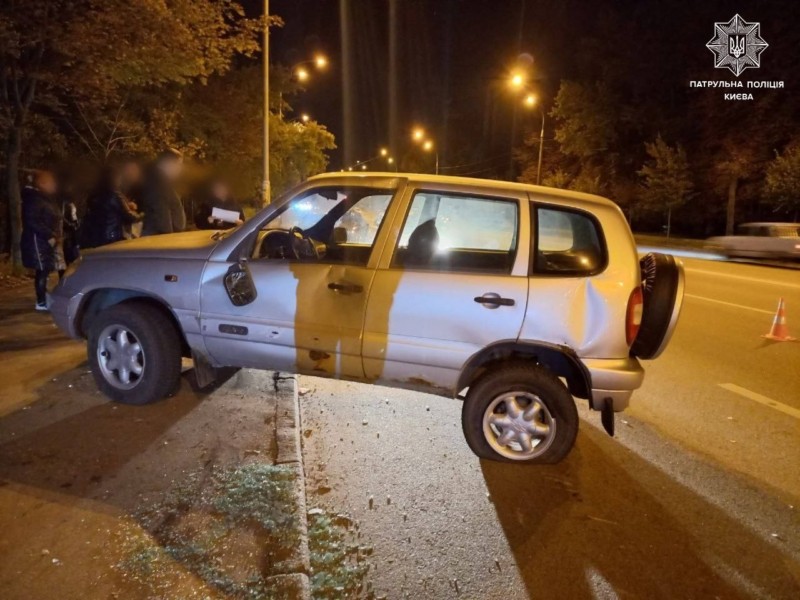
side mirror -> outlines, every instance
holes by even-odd
[[[228,295],[232,303],[236,306],[243,306],[251,303],[257,298],[257,291],[245,259],[241,259],[238,263],[231,266],[224,277],[224,284]]]

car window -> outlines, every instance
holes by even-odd
[[[419,192],[413,197],[391,266],[408,268],[447,271],[481,271],[510,272],[517,250],[519,208],[518,201],[484,197],[428,192]]]
[[[598,225],[594,219],[585,213],[553,207],[538,207],[536,211],[536,227],[534,272],[568,275],[586,275],[597,272],[603,267],[605,260],[605,251]]]
[[[351,244],[372,245],[391,199],[391,194],[378,194],[363,197],[360,201],[348,209],[334,224],[335,229],[343,230],[346,235],[346,241]]]
[[[379,229],[393,194],[391,190],[357,187],[328,188],[310,190],[291,200],[282,211],[262,226],[252,257],[258,259],[319,261],[329,263],[366,264]]]

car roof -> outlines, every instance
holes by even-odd
[[[782,222],[749,222],[740,224],[739,227],[752,227],[757,226],[770,227],[774,226],[781,227],[800,227],[800,223]]]
[[[614,202],[604,197],[571,190],[500,180],[415,173],[391,172],[377,172],[365,171],[357,173],[356,172],[330,172],[310,177],[308,181],[316,182],[346,180],[355,185],[366,180],[383,180],[397,178],[404,179],[413,184],[420,186],[427,184],[438,184],[467,186],[492,190],[506,190],[516,192],[536,193],[565,200],[577,200],[592,204],[607,206],[617,206]]]

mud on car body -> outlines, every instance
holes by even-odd
[[[140,405],[171,395],[179,383],[182,356],[193,358],[198,386],[211,385],[224,370],[246,367],[342,378],[447,395],[463,400],[462,423],[466,440],[476,455],[497,460],[543,463],[560,461],[573,446],[579,423],[574,398],[586,399],[612,433],[614,413],[624,410],[645,376],[639,360],[657,358],[675,328],[683,297],[683,269],[671,256],[654,254],[639,259],[629,227],[615,203],[596,196],[516,183],[412,174],[346,173],[316,176],[285,195],[243,225],[227,232],[190,232],[122,242],[90,252],[53,292],[51,309],[57,324],[71,336],[86,339],[92,371],[99,388],[113,400]]]

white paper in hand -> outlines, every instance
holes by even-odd
[[[214,207],[212,210],[212,219],[218,220],[230,223],[237,223],[240,217],[239,212],[227,210]]]

